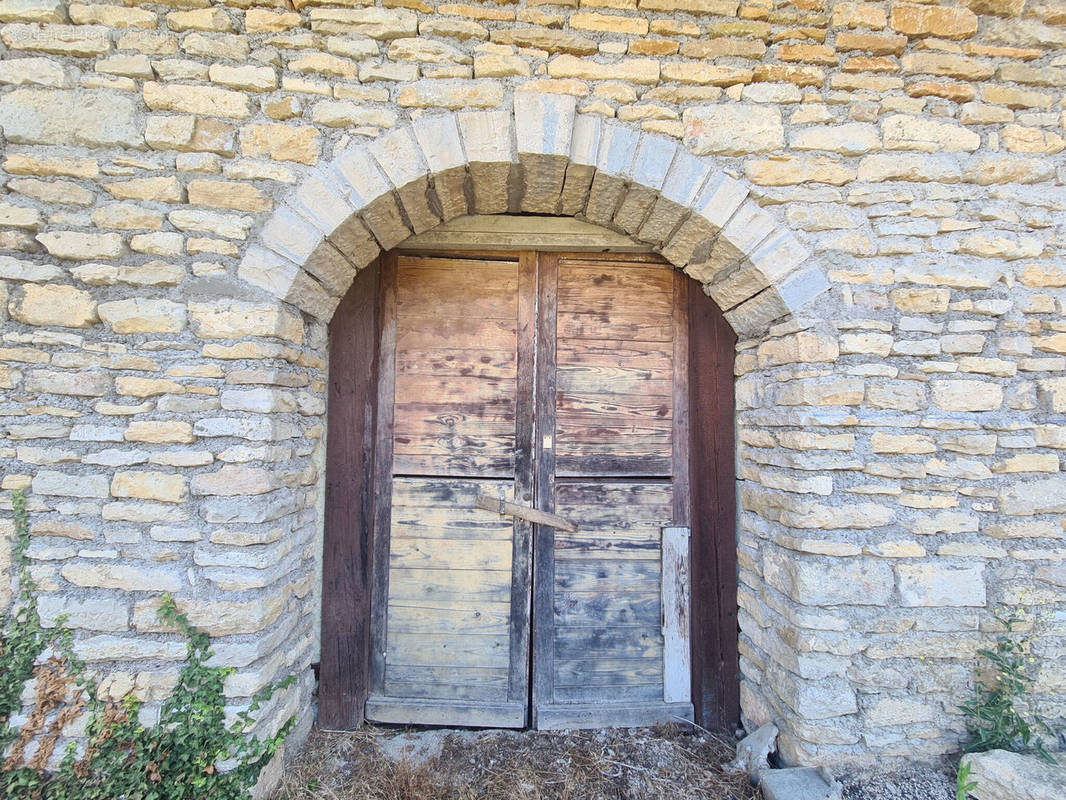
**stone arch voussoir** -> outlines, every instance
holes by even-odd
[[[327,322],[360,268],[409,237],[465,214],[529,213],[576,217],[623,233],[650,246],[702,284],[742,339],[762,335],[772,323],[795,314],[829,286],[821,269],[809,262],[809,252],[790,230],[749,198],[747,185],[723,173],[711,159],[696,157],[681,142],[594,115],[577,115],[574,97],[517,91],[511,111],[465,111],[421,116],[415,122],[339,152],[331,161],[314,167],[262,227],[259,242],[250,246],[241,263],[239,277]]]

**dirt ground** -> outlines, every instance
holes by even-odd
[[[701,732],[676,726],[654,729],[616,729],[566,732],[425,730],[411,733],[393,729],[369,728],[353,733],[326,733],[315,730],[295,762],[287,768],[283,782],[270,800],[472,800],[479,797],[495,800],[757,800],[759,793],[749,783],[746,775],[725,774],[720,766],[734,757],[732,744]]]
[[[749,784],[747,776],[726,773],[721,766],[735,757],[734,743],[684,725],[659,728],[550,732],[486,730],[368,728],[352,733],[326,733],[316,729],[295,761],[286,768],[284,780],[269,800],[549,800],[759,800],[760,792]],[[955,800],[954,775],[949,765],[914,765],[902,770],[869,770],[840,774],[844,800]]]

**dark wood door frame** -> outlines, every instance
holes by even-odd
[[[380,547],[375,547],[375,519],[387,499],[375,491],[375,473],[382,469],[374,433],[380,428],[378,367],[384,330],[382,273],[379,261],[360,272],[329,325],[330,360],[324,544],[323,551],[321,652],[318,723],[326,729],[351,730],[362,724],[364,703],[369,692],[372,610],[370,601],[375,569],[382,570]],[[689,473],[691,477],[692,693],[696,722],[711,730],[732,732],[739,720],[735,456],[733,365],[736,337],[714,301],[692,285],[687,292],[688,324]],[[487,255],[482,251],[465,255]]]

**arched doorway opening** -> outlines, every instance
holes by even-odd
[[[505,250],[389,252],[359,274],[332,319],[320,705],[320,719],[325,727],[351,728],[363,721],[546,728],[645,724],[685,718],[722,729],[738,720],[732,361],[736,337],[716,304],[692,281],[654,253],[537,252],[518,245]]]

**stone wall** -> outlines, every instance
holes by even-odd
[[[991,610],[1001,603],[1049,613],[1053,627],[1037,643],[1040,711],[1064,719],[1066,596],[1066,312],[1064,111],[1066,8],[1059,0],[972,0],[956,4],[751,0],[579,0],[426,4],[421,0],[249,3],[69,4],[52,0],[0,0],[0,122],[4,135],[0,255],[3,490],[29,489],[33,562],[45,620],[69,613],[80,655],[106,675],[106,691],[157,698],[167,691],[185,648],[154,617],[155,594],[166,589],[217,639],[218,660],[238,668],[226,686],[236,710],[266,680],[293,672],[301,676],[264,724],[309,708],[315,641],[327,355],[325,323],[358,268],[411,233],[466,212],[539,210],[587,217],[650,242],[705,285],[742,333],[737,363],[742,702],[747,722],[780,721],[785,756],[804,763],[869,762],[957,750],[975,650],[994,632]],[[363,147],[416,121],[461,133],[454,155],[406,132],[418,170],[392,145]],[[356,203],[354,183],[329,204],[355,153],[381,187],[373,202]],[[559,106],[571,113],[527,136],[530,114]],[[634,153],[668,154],[658,178]],[[680,191],[683,163],[707,182]]]

